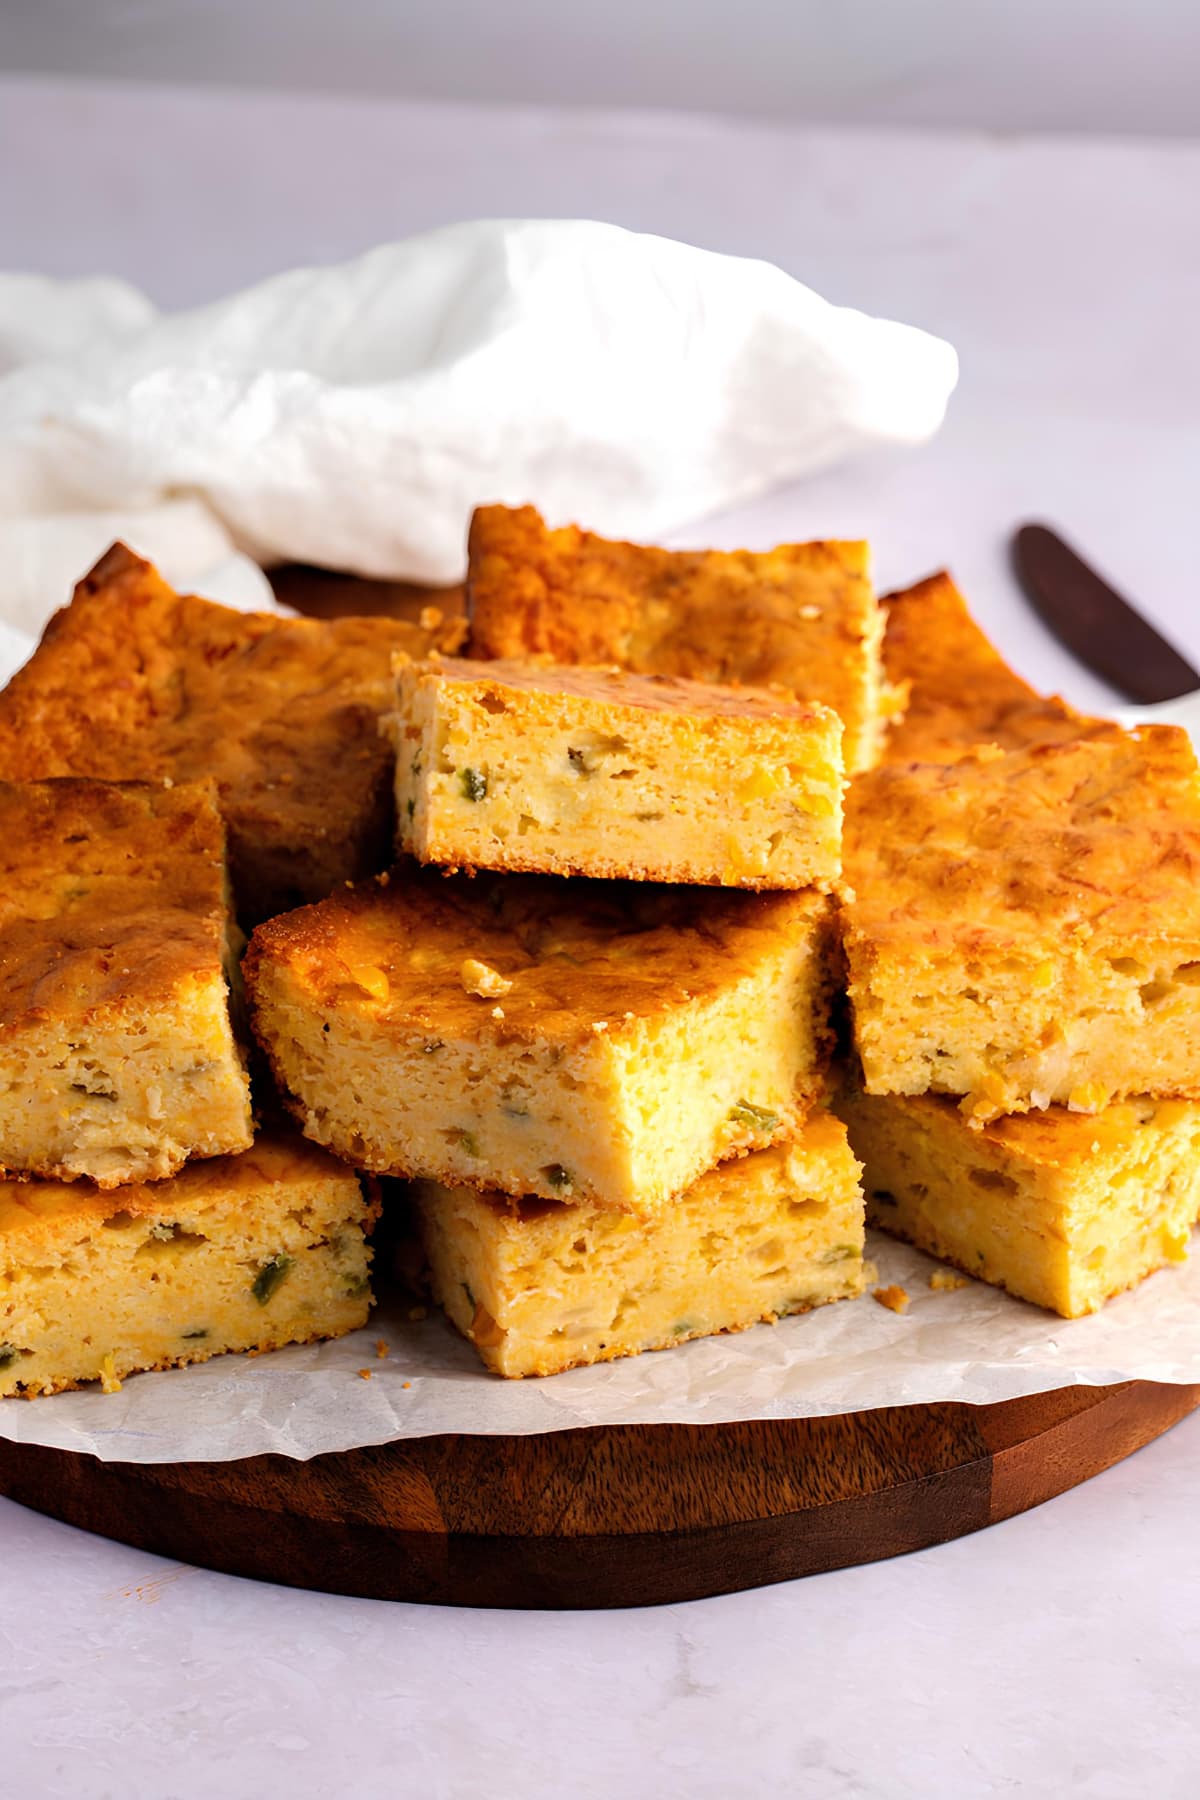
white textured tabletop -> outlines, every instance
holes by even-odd
[[[1194,1698],[1200,1670],[1199,1416],[1121,1466],[1037,1512],[938,1550],[788,1586],[644,1613],[557,1615],[438,1611],[282,1591],[165,1564],[0,1503],[0,1794],[26,1800],[358,1795],[600,1800],[617,1793],[713,1800],[770,1789],[798,1796],[938,1800],[1021,1792],[1099,1800],[1193,1795],[1200,1741]],[[128,276],[164,304],[186,304],[302,260],[330,260],[447,219],[485,214],[591,215],[777,261],[830,297],[930,327],[958,345],[964,372],[945,432],[926,450],[849,466],[684,535],[714,544],[867,533],[883,586],[950,564],[995,639],[1030,679],[1093,706],[1106,697],[1030,617],[1006,569],[1007,533],[1030,516],[1055,521],[1197,660],[1200,618],[1187,540],[1200,484],[1200,145],[798,132],[660,117],[543,114],[141,90],[0,82],[0,255],[8,267]]]

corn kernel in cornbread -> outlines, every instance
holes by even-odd
[[[246,1148],[252,1137],[248,1083],[229,1013],[229,978],[234,966],[224,865],[224,832],[211,783],[171,787],[63,779],[31,784],[0,783],[0,1168],[63,1178],[90,1177],[104,1185],[169,1176],[190,1156],[210,1156]]]
[[[170,1180],[103,1191],[90,1183],[0,1182],[0,1396],[53,1393],[99,1379],[109,1392],[129,1373],[204,1360],[227,1351],[263,1350],[342,1335],[366,1323],[370,1301],[368,1232],[376,1214],[352,1172],[291,1134],[271,1133],[239,1155],[192,1163]]]
[[[831,901],[817,893],[781,894],[522,876],[464,878],[394,872],[389,879],[270,922],[256,930],[243,965],[257,1033],[307,1135],[368,1170],[654,1213],[719,1161],[788,1136],[822,1086],[834,972]]]
[[[841,720],[828,708],[794,703],[781,694],[609,670],[438,659],[398,664],[396,796],[401,848],[440,865],[758,888],[830,887],[840,872],[842,800]]]
[[[1090,1112],[1131,1093],[1200,1098],[1200,775],[1187,733],[1170,727],[1146,727],[1134,734],[1097,726],[1089,739],[1007,752],[981,748],[953,765],[912,764],[875,770],[855,783],[847,805],[848,871],[855,898],[845,908],[845,940],[855,1035],[868,1093],[938,1091],[967,1097],[963,1107],[979,1120],[1058,1102]]]
[[[113,780],[215,778],[229,835],[230,865],[238,913],[248,923],[326,894],[342,882],[373,873],[388,862],[393,829],[391,748],[379,735],[379,719],[392,700],[391,655],[398,649],[419,657],[434,648],[454,649],[465,627],[430,613],[424,626],[385,618],[304,619],[244,613],[172,591],[151,565],[117,544],[79,586],[71,604],[51,620],[31,660],[0,695],[0,776],[19,781],[67,775]]]
[[[436,1297],[493,1372],[510,1377],[545,1375],[747,1326],[858,1294],[863,1286],[863,1203],[857,1165],[838,1121],[818,1110],[795,1139],[709,1171],[669,1211],[648,1222],[592,1204],[516,1201],[466,1188],[419,1183],[415,1200]]]
[[[952,762],[974,745],[991,742],[1011,750],[1039,742],[1072,740],[1086,735],[1096,723],[1057,698],[1044,698],[1008,666],[970,614],[964,599],[948,574],[941,572],[903,591],[885,596],[882,604],[886,619],[883,654],[887,680],[908,694],[906,708],[887,735],[884,758],[890,763],[914,761]]]
[[[618,665],[637,673],[668,675],[733,686],[780,687],[796,699],[828,705],[844,720],[844,761],[850,773],[873,765],[880,756],[887,721],[901,706],[902,696],[884,681],[881,657],[883,617],[869,580],[867,545],[853,541],[785,545],[766,552],[678,551],[607,540],[573,526],[551,531],[532,507],[485,506],[476,510],[470,531],[467,594],[472,657],[513,659],[544,654],[560,664]]]
[[[950,1099],[933,1096],[851,1095],[837,1101],[855,1151],[865,1165],[868,1217],[873,1223],[970,1274],[1068,1318],[1090,1312],[1162,1266],[1181,1261],[1200,1205],[1200,1105],[1190,1101],[1135,1099],[1116,1102],[1091,1117],[1054,1106],[1045,1112],[1005,1117],[972,1131]]]

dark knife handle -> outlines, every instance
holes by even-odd
[[[1200,674],[1054,531],[1041,524],[1025,524],[1016,531],[1011,544],[1014,569],[1027,598],[1053,633],[1081,662],[1129,698],[1148,704],[1173,699],[1200,688]]]

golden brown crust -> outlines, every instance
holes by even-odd
[[[883,653],[888,680],[909,690],[907,709],[888,734],[884,755],[888,762],[951,761],[975,744],[994,743],[1011,750],[1042,742],[1071,741],[1102,723],[1078,713],[1060,698],[1043,698],[1007,665],[971,616],[964,599],[949,575],[943,571],[882,600],[887,619]]]
[[[758,966],[765,944],[832,918],[832,902],[818,893],[774,894],[615,882],[568,883],[556,877],[517,876],[446,879],[437,874],[396,871],[385,878],[265,923],[255,931],[242,966],[252,1000],[264,964],[281,963],[317,1006],[331,1010],[344,1001],[369,1010],[377,1027],[412,1042],[440,1031],[480,1043],[549,1042],[565,1047],[637,1019],[653,1018],[669,1006],[716,995]],[[512,981],[497,1018],[492,1003],[464,990],[461,965],[469,956]]]
[[[21,1033],[32,1021],[90,1022],[99,1011],[118,1018],[129,1009],[154,1005],[193,979],[210,979],[221,966],[225,946],[224,829],[210,781],[173,787],[61,779],[29,784],[0,783],[0,1042]]]
[[[240,912],[251,921],[371,872],[387,859],[391,830],[391,750],[379,737],[378,718],[391,699],[390,660],[397,648],[417,655],[458,646],[462,625],[429,618],[425,626],[382,618],[297,619],[239,612],[172,590],[151,565],[118,543],[79,585],[72,603],[52,618],[33,657],[0,695],[0,775],[17,781],[72,774],[105,780],[216,779],[229,832],[230,861]]]
[[[831,709],[814,703],[798,701],[781,692],[749,687],[729,688],[713,683],[660,674],[639,675],[619,668],[563,665],[547,661],[484,660],[439,656],[418,664],[411,674],[419,686],[436,685],[440,682],[469,685],[502,701],[505,691],[527,694],[567,695],[608,705],[673,715],[760,720],[774,719],[815,723],[831,719]]]
[[[848,912],[854,938],[863,943],[914,943],[935,952],[955,944],[969,954],[1041,942],[1051,958],[1068,942],[1118,946],[1131,941],[1200,944],[1200,775],[1189,736],[1173,726],[1148,726],[1133,734],[1098,724],[1090,738],[1017,750],[976,749],[954,764],[913,764],[877,769],[851,786],[846,831],[856,846],[850,875],[856,897]]]
[[[765,552],[678,551],[607,540],[573,526],[550,531],[533,507],[477,509],[470,529],[467,595],[471,655],[488,659],[545,655],[560,663],[620,666],[641,674],[663,674],[732,686],[780,687],[800,699],[825,703],[839,713],[846,725],[846,763],[852,770],[870,762],[876,736],[878,607],[870,584],[866,544],[833,542],[787,545]]]

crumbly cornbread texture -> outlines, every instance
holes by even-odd
[[[105,1185],[170,1175],[188,1158],[245,1149],[252,1138],[248,1081],[230,1020],[229,979],[235,968],[224,863],[224,830],[211,783],[168,787],[65,779],[29,784],[0,783],[0,1167],[62,1178],[91,1177]]]
[[[842,810],[841,720],[831,709],[789,701],[780,694],[600,669],[440,659],[398,663],[396,734],[399,844],[422,861],[453,867],[517,870],[756,888],[830,887],[840,873]]]
[[[863,1285],[863,1202],[858,1169],[839,1121],[818,1110],[795,1139],[722,1166],[701,1177],[670,1210],[649,1222],[590,1204],[518,1201],[468,1188],[418,1184],[416,1202],[435,1296],[490,1369],[504,1376],[548,1375],[570,1367],[668,1347],[686,1339],[734,1330],[860,1293]]]
[[[204,1360],[226,1351],[264,1350],[343,1334],[365,1323],[370,1305],[368,1232],[376,1211],[351,1171],[292,1135],[270,1134],[240,1155],[193,1163],[170,1180],[103,1191],[88,1183],[0,1182],[0,1395],[53,1393],[99,1379],[109,1388],[131,1372]]]
[[[391,656],[397,648],[416,656],[457,646],[464,627],[430,612],[424,626],[383,618],[302,619],[245,613],[174,592],[151,565],[117,544],[79,586],[71,604],[52,618],[33,657],[0,695],[0,776],[20,781],[68,774],[111,780],[214,777],[228,829],[230,864],[239,915],[249,924],[375,871],[388,862],[393,829],[391,748],[379,733],[379,717],[392,701]]]
[[[255,932],[243,966],[257,1033],[306,1133],[362,1168],[561,1200],[582,1199],[649,1215],[664,1206],[716,1162],[792,1134],[818,1090],[827,1056],[834,967],[832,902],[817,893],[775,894],[522,876],[459,878],[395,873],[387,880],[270,922]]]
[[[799,700],[827,704],[843,718],[845,767],[852,773],[879,759],[887,720],[900,706],[902,697],[883,680],[881,653],[883,618],[869,580],[867,545],[855,541],[785,545],[766,552],[678,551],[607,540],[573,526],[550,530],[535,509],[488,506],[476,510],[470,532],[467,595],[472,656],[513,659],[543,654],[563,664],[616,665],[638,673],[676,676],[727,685],[778,686]]]
[[[1083,741],[1018,750],[978,749],[953,765],[916,764],[876,770],[855,784],[847,806],[854,897],[845,908],[845,940],[855,1037],[870,1093],[935,1091],[967,1096],[963,1107],[978,1119],[1060,1102],[1089,1112],[1130,1093],[1200,1097],[1200,777],[1188,734],[1170,727],[1146,727],[1131,735],[1111,726]]]
[[[1090,1312],[1163,1265],[1184,1261],[1188,1237],[1200,1207],[1200,1105],[1185,1100],[1121,1100],[1088,1117],[1055,1105],[1045,1112],[1005,1117],[972,1131],[952,1101],[938,1096],[870,1096],[855,1092],[837,1101],[855,1151],[865,1164],[868,1216],[873,1223],[974,1276],[1069,1318]]]
[[[1048,741],[1070,741],[1086,735],[1099,723],[1080,714],[1059,698],[1044,698],[1009,667],[969,613],[965,600],[948,574],[941,572],[903,591],[884,597],[886,624],[883,651],[887,680],[908,694],[906,709],[886,736],[885,759],[889,762],[952,761],[976,744],[995,743],[1008,750]]]

